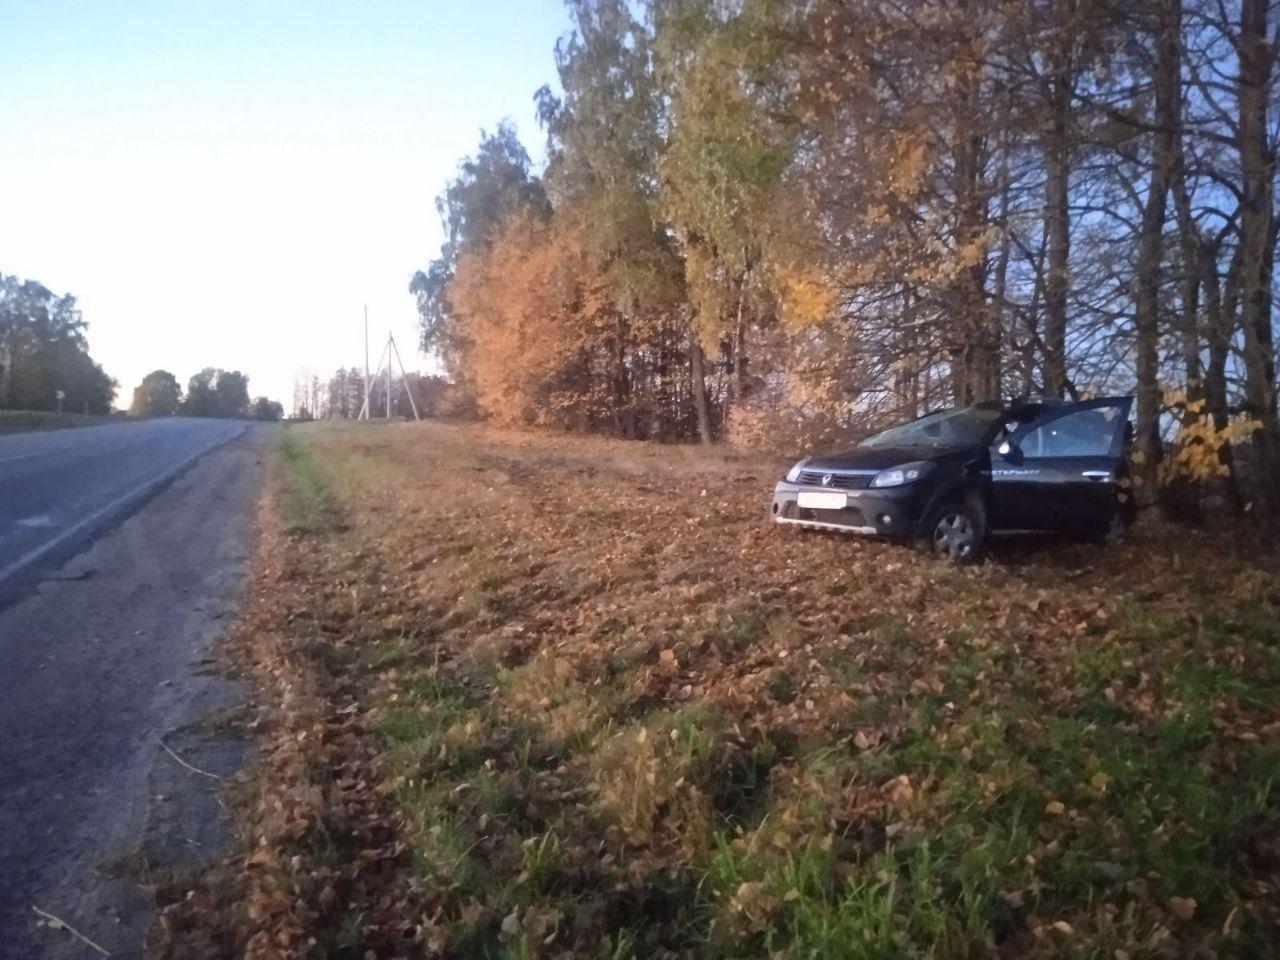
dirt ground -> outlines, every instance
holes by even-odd
[[[263,763],[242,808],[242,852],[166,913],[160,937],[171,956],[192,956],[191,943],[237,956],[633,956],[960,957],[983,956],[1268,956],[1280,941],[1277,788],[1280,778],[1280,564],[1247,532],[1142,528],[1117,548],[1050,540],[999,544],[982,564],[957,569],[902,545],[772,529],[763,519],[773,481],[785,464],[693,449],[435,424],[288,428],[263,513],[264,549],[240,648],[273,711],[263,718]]]

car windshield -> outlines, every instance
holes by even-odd
[[[859,447],[901,447],[930,446],[954,448],[970,446],[981,443],[990,426],[1002,415],[999,407],[967,407],[936,412],[906,424],[883,431],[861,441]]]

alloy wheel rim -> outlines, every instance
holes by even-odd
[[[976,540],[973,527],[968,517],[961,513],[949,513],[940,518],[933,535],[934,547],[937,552],[945,554],[952,560],[965,559],[972,554]]]

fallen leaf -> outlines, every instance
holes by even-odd
[[[1172,913],[1182,921],[1189,921],[1194,916],[1197,906],[1197,901],[1192,898],[1175,897],[1169,898],[1168,905]]]
[[[500,926],[499,939],[504,941],[512,939],[520,935],[521,929],[521,924],[519,914],[519,907],[503,918]]]

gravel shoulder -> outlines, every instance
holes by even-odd
[[[62,919],[116,957],[141,957],[156,882],[214,857],[226,834],[219,779],[235,771],[248,747],[235,731],[243,692],[219,667],[216,647],[237,609],[254,545],[254,512],[262,452],[274,432],[255,428],[243,438],[209,454],[154,497],[147,505],[41,581],[32,592],[0,610],[0,817],[0,924],[5,957],[77,958],[99,955],[68,932],[40,924],[33,906]]]

